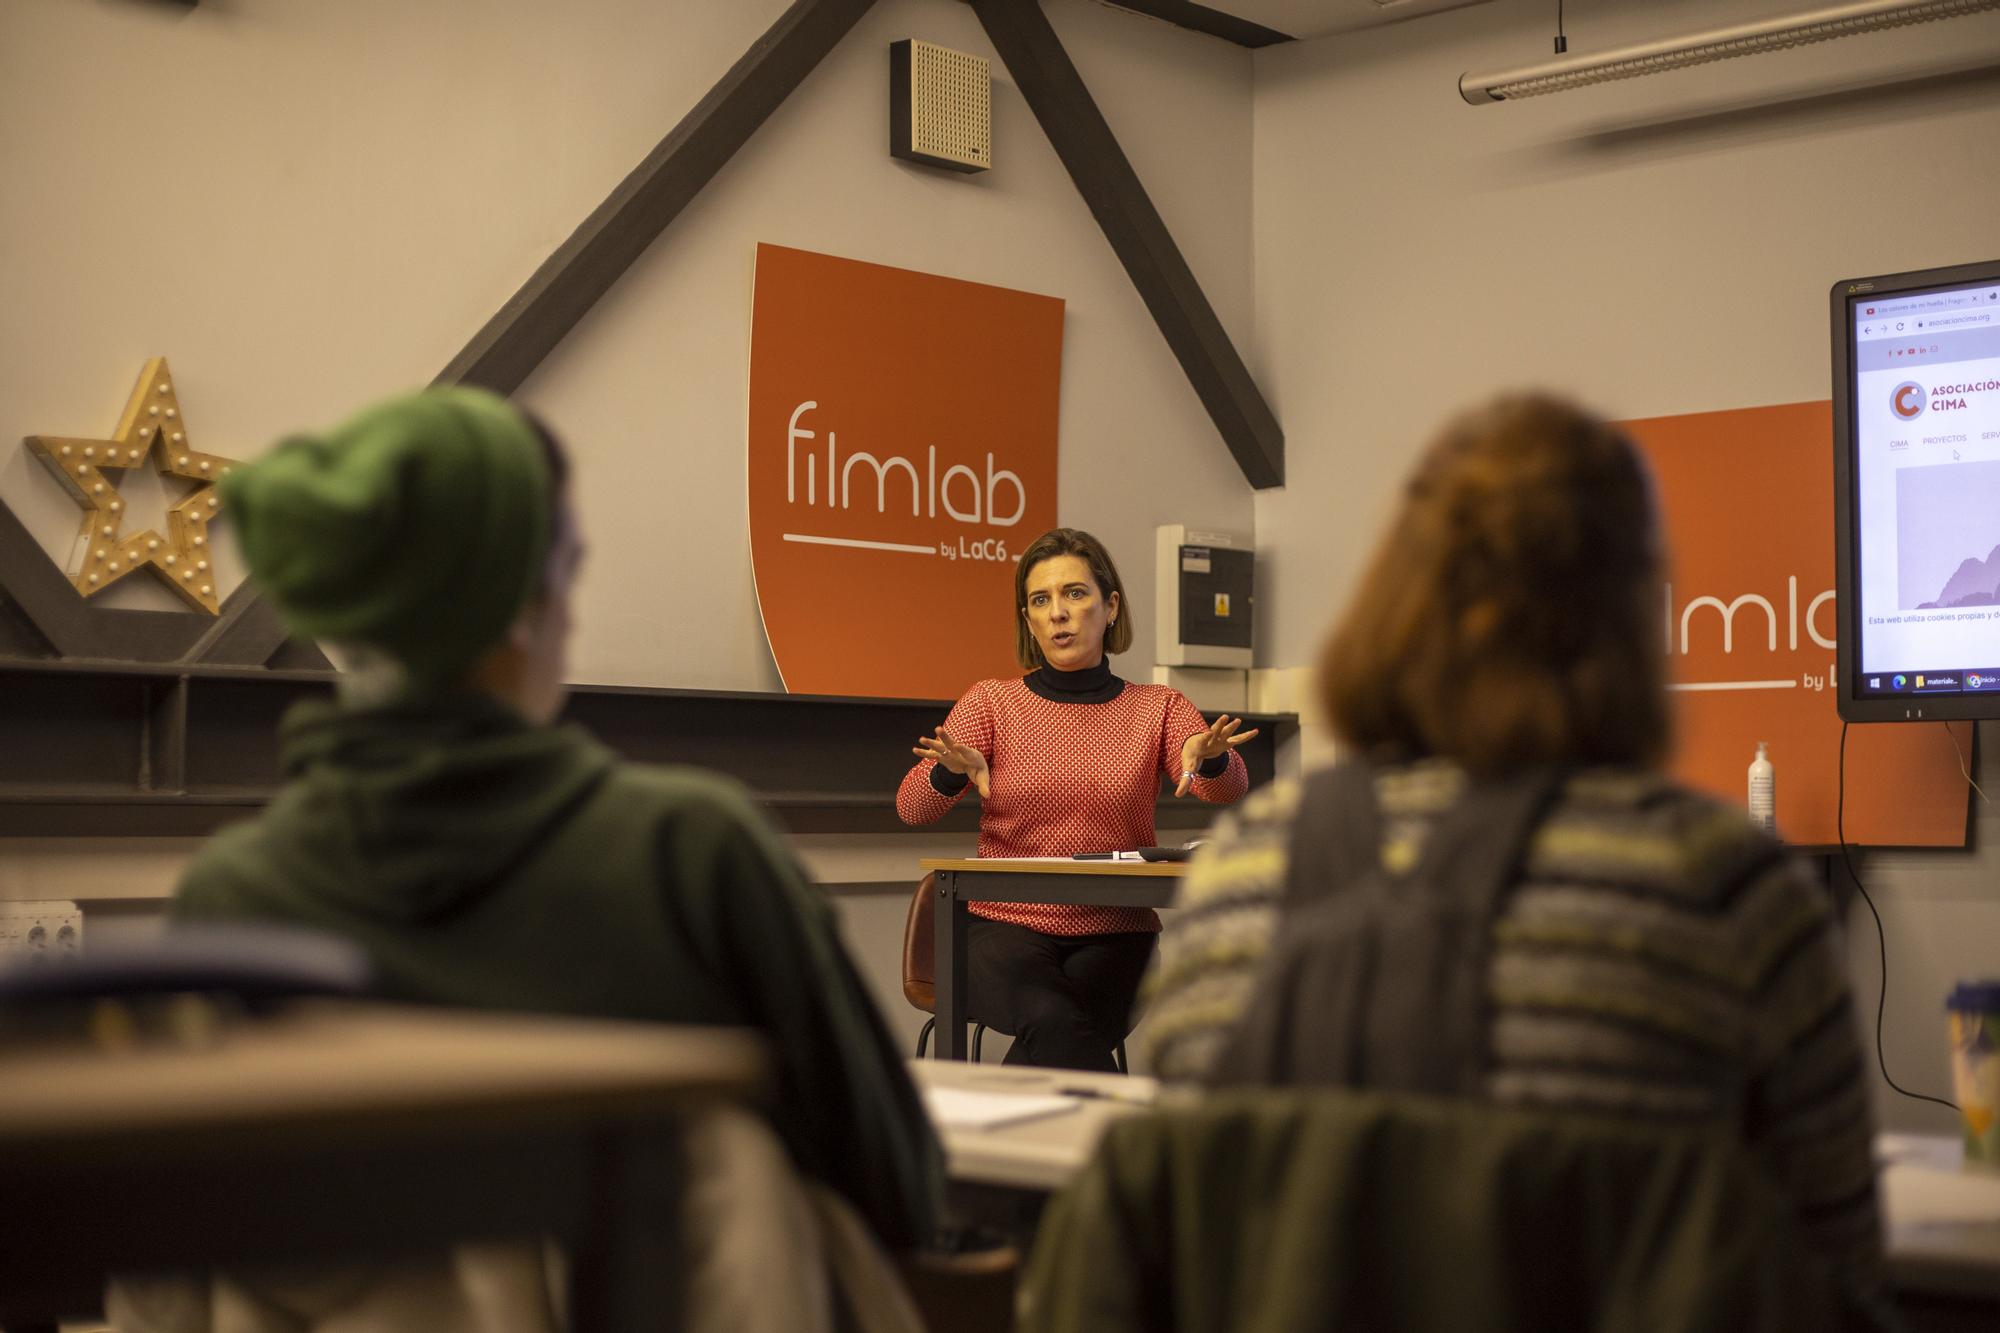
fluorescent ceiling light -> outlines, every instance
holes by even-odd
[[[1518,99],[1690,67],[1736,57],[1786,49],[1881,30],[2000,9],[2000,0],[1870,0],[1622,48],[1592,56],[1577,56],[1484,76],[1464,75],[1458,83],[1462,97],[1473,105]]]

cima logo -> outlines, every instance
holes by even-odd
[[[1913,381],[1904,381],[1892,391],[1890,405],[1895,415],[1904,420],[1913,420],[1923,414],[1927,405],[1927,392],[1924,386]]]

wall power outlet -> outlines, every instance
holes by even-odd
[[[0,966],[46,966],[74,960],[82,948],[83,918],[81,910],[74,901],[0,901]]]

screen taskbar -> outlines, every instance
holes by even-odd
[[[1947,669],[1864,674],[1860,680],[1862,696],[1929,695],[2000,691],[2000,666],[1969,670]]]

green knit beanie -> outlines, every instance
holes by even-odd
[[[536,591],[551,539],[553,482],[541,439],[522,414],[505,400],[485,390],[448,387],[401,397],[370,408],[323,436],[289,436],[256,463],[234,469],[220,485],[252,576],[296,631],[308,637],[377,647],[400,661],[420,687],[451,684],[499,640]]]

